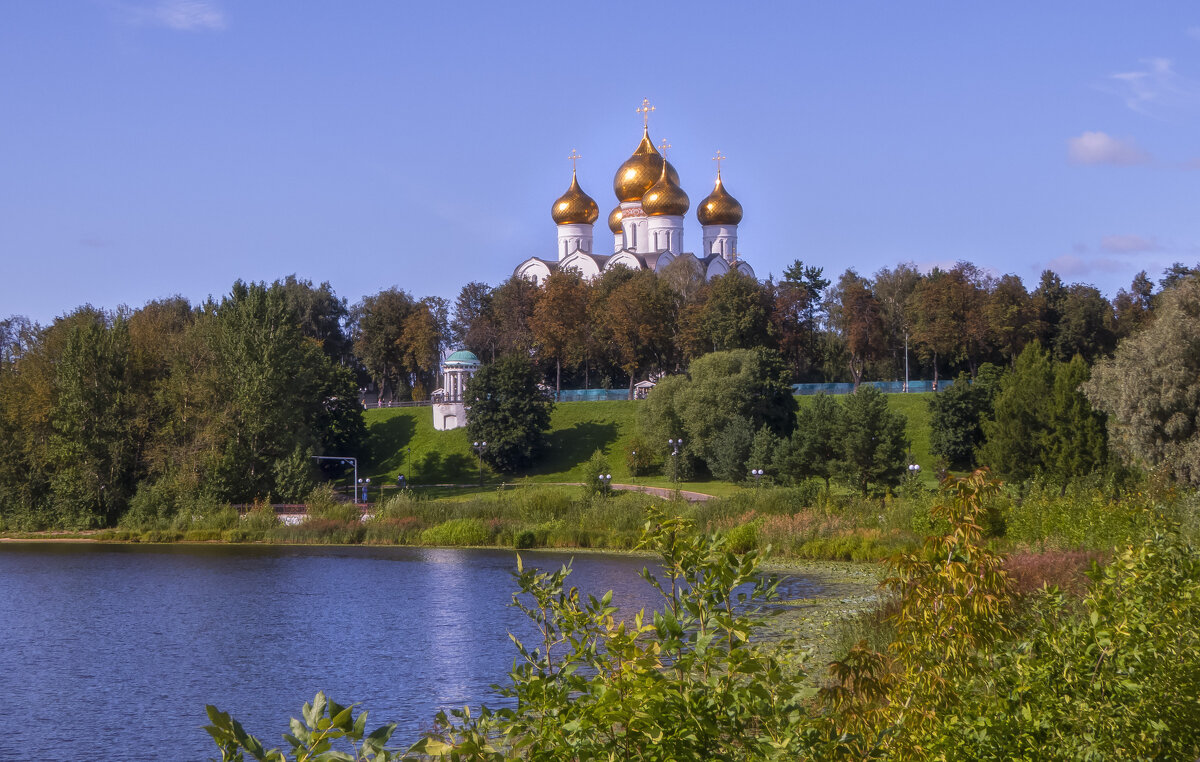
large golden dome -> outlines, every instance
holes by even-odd
[[[740,203],[724,189],[719,172],[714,189],[699,205],[697,211],[697,218],[702,225],[738,225],[743,217],[743,209]]]
[[[659,154],[649,137],[648,132],[644,131],[643,138],[632,156],[621,165],[614,178],[614,191],[619,201],[624,202],[640,200],[644,194],[659,178],[665,162],[668,177],[678,186],[679,178],[675,168]]]
[[[660,178],[645,193],[642,198],[642,209],[648,216],[660,216],[665,215],[684,216],[689,209],[690,201],[686,193],[679,187],[677,179],[673,181],[670,176],[665,165],[660,172]]]
[[[610,229],[614,234],[622,232],[622,221],[624,214],[622,209],[619,205],[613,209],[608,218],[608,225]]]
[[[571,184],[567,191],[554,203],[552,210],[552,218],[556,224],[593,224],[599,216],[598,204],[582,190],[573,171]]]

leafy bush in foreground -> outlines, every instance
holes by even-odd
[[[897,560],[880,619],[856,623],[864,639],[831,665],[832,681],[815,701],[801,668],[807,653],[790,640],[767,644],[755,637],[765,622],[755,605],[772,597],[774,587],[763,580],[757,549],[738,554],[722,534],[700,535],[684,519],[655,516],[645,527],[641,547],[657,550],[664,575],[642,574],[663,596],[662,609],[623,616],[613,604],[611,592],[597,599],[568,586],[569,566],[552,573],[518,567],[513,604],[534,621],[541,636],[536,645],[515,641],[519,657],[502,694],[512,700],[512,708],[439,714],[434,732],[413,746],[403,759],[495,760],[770,760],[774,759],[1003,760],[1197,759],[1200,742],[1200,552],[1161,520],[1148,539],[1126,546],[1093,580],[1082,601],[1069,602],[1054,588],[1021,597],[1009,572],[1020,568],[983,543],[982,523],[998,486],[981,471],[946,484],[947,498],[931,515],[946,530]],[[287,737],[297,760],[399,760],[382,748],[391,727],[382,728],[367,745],[361,718],[318,697]],[[211,732],[226,762],[242,759],[243,750],[260,760],[285,761],[282,751],[267,752],[232,719],[210,706]],[[363,747],[335,755],[330,744],[342,736]]]

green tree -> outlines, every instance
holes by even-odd
[[[394,287],[365,298],[354,308],[355,337],[354,352],[378,386],[381,397],[389,391],[394,396],[398,396],[409,387],[406,370],[404,332],[405,322],[418,306],[409,293]]]
[[[1077,355],[1068,363],[1059,364],[1055,370],[1053,397],[1051,403],[1051,417],[1046,446],[1046,472],[1061,483],[1061,493],[1065,494],[1069,482],[1105,466],[1108,447],[1104,415],[1093,409],[1082,389],[1090,374],[1089,367],[1081,356]]]
[[[986,362],[979,369],[975,382],[965,373],[960,373],[954,384],[944,391],[929,399],[930,421],[930,450],[933,455],[944,457],[953,468],[970,469],[975,465],[976,452],[984,440],[982,421],[992,415],[992,406],[1000,376],[999,368]]]
[[[754,441],[755,432],[748,420],[740,416],[735,416],[728,419],[713,439],[709,467],[712,475],[719,479],[736,483],[744,480],[747,475],[747,464]],[[771,430],[765,427],[761,430],[768,432]]]
[[[770,346],[773,342],[770,330],[771,305],[770,292],[755,279],[736,270],[731,271],[710,281],[707,291],[707,297],[699,314],[700,334],[711,352],[743,348]]]
[[[1113,303],[1116,339],[1120,340],[1129,337],[1148,324],[1152,315],[1154,297],[1153,284],[1144,270],[1135,275],[1129,289],[1120,289]]]
[[[1180,285],[1186,280],[1200,274],[1200,264],[1190,268],[1181,262],[1175,262],[1163,271],[1163,276],[1160,280],[1160,286],[1163,291],[1168,290]]]
[[[177,372],[192,377],[190,393],[203,403],[191,413],[198,418],[194,445],[182,444],[183,451],[199,450],[207,488],[226,500],[244,501],[274,493],[277,461],[293,455],[297,448],[340,454],[354,453],[365,431],[350,370],[334,364],[316,344],[303,336],[282,294],[261,284],[237,282],[226,298],[196,328],[206,351],[199,372],[177,364]]]
[[[566,363],[569,367],[583,361],[587,351],[588,329],[587,310],[589,298],[587,285],[577,271],[559,271],[553,273],[546,279],[530,320],[530,325],[539,354],[555,360],[555,391],[561,391],[562,364]]]
[[[906,339],[911,333],[910,315],[907,306],[910,299],[923,277],[912,262],[898,264],[894,269],[885,267],[876,272],[872,279],[872,288],[880,304],[883,335],[883,345],[890,356],[890,370],[892,377],[902,377],[905,368],[903,355],[906,345]]]
[[[492,290],[487,284],[480,282],[470,282],[462,288],[454,306],[453,318],[449,324],[451,341],[456,345],[471,351],[479,357],[494,361],[496,357],[497,332],[492,307]]]
[[[514,275],[502,283],[492,291],[490,301],[490,315],[494,321],[497,352],[502,354],[515,353],[528,353],[534,346],[534,339],[530,323],[539,293],[537,285],[531,281]]]
[[[765,349],[742,349],[725,352],[715,352],[696,359],[689,366],[690,381],[680,395],[678,413],[684,430],[685,450],[703,461],[711,470],[720,457],[718,436],[735,417],[746,421],[750,434],[765,426],[781,437],[789,435],[794,428],[796,405],[789,382],[788,372],[778,352]],[[744,465],[746,452],[740,461]]]
[[[885,349],[884,327],[882,316],[882,307],[871,289],[870,283],[849,268],[839,279],[837,287],[830,293],[829,308],[830,318],[844,342],[849,370],[856,389],[861,382],[866,365],[880,355]]]
[[[827,494],[830,489],[830,480],[837,472],[841,449],[841,439],[843,408],[835,397],[822,393],[816,395],[806,404],[799,408],[796,427],[789,439],[785,440],[774,459],[774,464],[780,475],[794,482],[798,482],[808,478],[820,478],[824,480]]]
[[[421,299],[403,321],[398,345],[402,351],[401,358],[403,371],[414,379],[412,398],[416,400],[427,399],[429,388],[428,384],[433,383],[437,372],[444,337],[440,332],[438,318],[436,314],[437,303],[427,299]]]
[[[495,362],[484,366],[468,381],[464,394],[468,407],[467,435],[474,441],[488,442],[482,456],[487,463],[504,472],[511,472],[531,465],[544,446],[553,404],[538,388],[539,375],[531,361],[523,355],[504,355]]]
[[[138,444],[128,426],[132,416],[129,406],[133,401],[128,373],[129,353],[128,321],[118,316],[111,324],[102,318],[73,327],[57,365],[55,402],[51,414],[54,432],[49,445],[53,468],[51,503],[55,525],[73,528],[99,527],[110,524],[133,494],[137,476],[135,470]]]
[[[907,462],[906,453],[910,444],[905,432],[905,417],[889,410],[886,396],[873,386],[865,385],[845,397],[839,433],[840,447],[838,470],[852,484],[858,487],[864,496],[868,494],[870,485],[889,487],[897,485],[906,471]]]
[[[345,299],[337,297],[331,285],[326,281],[315,287],[311,281],[298,279],[294,273],[281,281],[275,281],[270,288],[282,290],[287,304],[296,317],[298,326],[303,334],[319,342],[326,354],[336,362],[346,364],[350,361],[351,343],[343,326],[350,317]]]
[[[1034,319],[1033,307],[1028,292],[1019,277],[1010,274],[1001,277],[987,298],[984,308],[990,341],[1008,361],[1011,366],[1030,338],[1030,326]]]
[[[1110,354],[1115,347],[1116,337],[1114,330],[1112,305],[1092,286],[1073,284],[1067,289],[1060,308],[1061,313],[1054,346],[1055,358],[1061,362],[1066,362],[1078,354],[1090,363],[1098,357]]]
[[[1113,357],[1097,362],[1084,388],[1093,405],[1108,414],[1108,431],[1115,448],[1125,462],[1151,468],[1162,467],[1181,484],[1200,485],[1200,277],[1191,277],[1159,295],[1155,318],[1145,330],[1123,341]]]
[[[604,335],[610,342],[618,364],[629,378],[629,397],[633,398],[633,388],[640,373],[649,368],[667,369],[673,366],[675,323],[678,305],[676,294],[651,271],[635,271],[617,285],[599,302],[603,307],[592,312],[598,318]]]
[[[978,455],[980,462],[997,472],[1017,481],[1026,481],[1039,473],[1047,461],[1047,441],[1054,387],[1054,368],[1046,351],[1035,341],[1026,346],[1018,357],[1012,371],[1001,380],[994,403],[992,417],[982,423],[985,441]]]
[[[783,277],[775,289],[775,301],[772,311],[772,329],[779,342],[781,352],[792,370],[794,379],[804,380],[815,377],[819,370],[822,358],[821,324],[825,317],[825,307],[821,297],[831,281],[823,277],[823,268],[807,265],[796,259],[784,272]]]

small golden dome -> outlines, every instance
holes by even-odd
[[[714,189],[699,205],[697,211],[697,218],[702,225],[738,225],[743,217],[743,210],[741,204],[724,189],[719,172]]]
[[[598,204],[582,190],[573,171],[571,184],[567,191],[554,203],[552,210],[552,218],[556,224],[593,224],[599,216]]]
[[[664,166],[660,173],[660,178],[647,190],[642,198],[642,209],[648,216],[660,216],[665,215],[684,216],[689,209],[690,201],[687,195],[679,186],[676,181],[671,180],[664,162]]]
[[[621,165],[614,178],[614,191],[619,201],[624,202],[640,200],[644,194],[659,178],[665,163],[668,176],[676,185],[680,180],[674,167],[660,155],[648,136],[648,132],[644,131],[643,137],[634,154]]]
[[[622,232],[622,221],[624,214],[622,209],[619,205],[613,209],[608,218],[608,225],[610,229],[614,234]]]

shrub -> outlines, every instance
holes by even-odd
[[[412,516],[405,516],[396,518],[381,518],[377,517],[367,523],[364,529],[363,542],[367,544],[397,544],[404,545],[417,544],[420,540],[420,535],[424,526],[419,518]]]
[[[362,520],[362,511],[360,507],[352,502],[346,502],[338,500],[333,490],[332,485],[324,484],[313,490],[307,498],[307,514],[305,522],[316,520],[330,520],[343,523],[358,522]]]
[[[601,475],[611,475],[611,465],[602,450],[597,449],[583,466],[583,488],[586,495],[594,495],[598,493],[606,494],[611,490],[607,483],[600,480]]]
[[[726,533],[726,539],[731,552],[742,554],[758,548],[758,537],[759,521],[742,524],[733,528]]]
[[[476,546],[488,544],[492,538],[483,520],[471,518],[459,518],[449,520],[423,531],[420,536],[420,544],[435,546]]]

